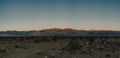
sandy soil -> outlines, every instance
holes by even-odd
[[[20,39],[19,37],[19,39],[13,38],[8,39],[0,38],[0,58],[120,58],[120,38],[35,38],[29,39],[25,38]]]

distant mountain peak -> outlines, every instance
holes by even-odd
[[[51,28],[47,29],[43,29],[46,30],[74,30],[76,29],[68,28]]]

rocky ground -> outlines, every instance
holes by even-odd
[[[4,37],[0,37],[0,58],[120,58],[120,38],[115,38],[109,37],[111,38],[105,38],[101,37],[97,38],[93,37],[89,38],[90,37],[84,38],[85,37],[81,38],[79,37],[77,38],[78,37],[73,38],[75,37],[69,38],[53,38],[49,37],[45,38],[40,37],[38,38],[39,37],[23,38],[25,37],[19,38],[13,37],[9,38]]]

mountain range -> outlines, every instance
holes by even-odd
[[[105,35],[110,36],[110,35],[115,36],[120,36],[120,31],[115,31],[107,30],[109,31],[105,30],[78,30],[70,28],[66,28],[60,29],[62,28],[51,28],[49,29],[40,30],[26,31],[0,31],[0,36],[107,36]]]

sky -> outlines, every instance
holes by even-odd
[[[38,30],[50,28],[70,28],[82,30],[120,30],[120,0],[0,0],[0,31],[15,30]]]

